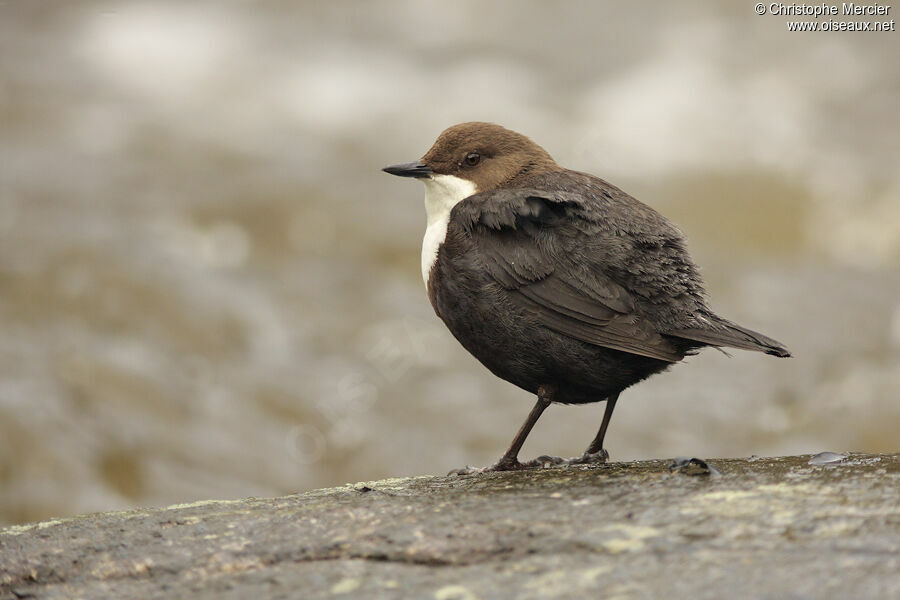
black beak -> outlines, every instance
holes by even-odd
[[[394,175],[403,177],[426,178],[433,174],[430,167],[420,162],[410,162],[412,163],[407,163],[388,166],[382,169],[385,172]]]

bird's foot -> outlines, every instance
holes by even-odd
[[[565,460],[563,464],[570,465],[601,464],[607,463],[609,458],[609,453],[604,449],[602,449],[594,453],[589,453],[585,452],[581,457],[575,457]]]
[[[525,462],[521,462],[516,459],[509,459],[503,458],[492,466],[479,468],[469,466],[451,471],[448,475],[467,475],[481,473],[526,470],[532,469],[545,468],[566,464],[566,459],[546,455],[542,455],[535,459]]]

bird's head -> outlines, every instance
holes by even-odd
[[[390,174],[421,179],[430,187],[435,185],[473,193],[490,191],[526,175],[558,169],[558,165],[545,150],[526,136],[492,123],[480,122],[468,122],[452,126],[442,132],[429,150],[419,161],[389,166],[382,170]]]

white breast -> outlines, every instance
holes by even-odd
[[[430,272],[436,260],[439,248],[445,238],[452,208],[462,200],[476,193],[476,185],[471,181],[450,175],[434,175],[430,178],[423,180],[425,187],[425,204],[427,223],[422,248],[421,263],[423,282],[427,285]]]

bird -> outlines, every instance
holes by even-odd
[[[745,349],[780,357],[792,356],[784,344],[713,313],[698,269],[688,252],[684,234],[666,217],[600,177],[561,167],[545,149],[524,135],[489,122],[465,122],[446,128],[420,160],[384,167],[384,173],[418,179],[425,184],[426,227],[421,252],[422,277],[433,309],[459,343],[496,376],[537,396],[536,403],[505,453],[496,463],[479,471],[517,470],[562,463],[579,464],[607,462],[609,455],[603,444],[617,400],[623,391],[706,347]],[[517,459],[523,443],[549,404],[582,404],[605,401],[604,415],[597,434],[581,456],[566,460],[545,456],[524,463]]]

